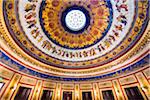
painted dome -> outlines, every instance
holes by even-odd
[[[72,81],[80,81],[85,80],[98,79],[106,77],[112,77],[121,74],[121,72],[133,70],[136,64],[143,63],[148,58],[148,32],[147,32],[149,25],[149,1],[125,0],[16,0],[4,0],[2,3],[3,5],[1,13],[0,23],[1,33],[1,41],[6,42],[6,44],[1,42],[2,48],[1,54],[1,58],[6,58],[10,60],[10,63],[17,64],[12,67],[18,70],[22,71],[24,73],[31,74],[43,78]],[[140,67],[142,66],[137,65],[136,66]]]

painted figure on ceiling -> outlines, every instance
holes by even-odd
[[[37,5],[28,3],[25,7],[25,11],[27,12],[31,10],[35,11],[36,7],[36,6]]]
[[[127,20],[126,16],[121,14],[121,15],[118,16],[117,19],[119,21],[125,25],[127,24]]]

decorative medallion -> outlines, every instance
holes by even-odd
[[[109,29],[111,25],[113,18],[113,13],[112,6],[109,0],[105,0],[107,1],[101,1],[101,7],[98,9],[95,8],[95,9],[100,11],[98,11],[94,13],[91,7],[89,2],[89,4],[84,1],[77,2],[77,1],[64,2],[58,1],[58,5],[59,4],[62,6],[58,8],[56,7],[60,5],[55,6],[51,3],[53,2],[46,1],[42,1],[40,9],[40,13],[39,16],[40,20],[40,24],[45,35],[55,44],[62,47],[62,48],[78,50],[78,49],[82,49],[87,48],[93,45],[98,42],[105,36]],[[99,22],[99,24],[103,25],[103,29],[102,27],[97,28],[98,23],[96,23],[97,19]]]

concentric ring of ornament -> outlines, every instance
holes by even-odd
[[[69,4],[64,3],[64,4],[59,1],[56,0],[55,3],[54,3],[47,1],[42,1],[40,9],[40,15],[39,13],[40,20],[40,24],[42,28],[42,29],[48,38],[55,44],[68,49],[73,49],[77,50],[78,49],[82,49],[87,48],[93,45],[94,45],[104,38],[109,30],[112,23],[113,17],[113,12],[111,2],[108,0],[104,1],[106,0],[99,1],[101,2],[101,7],[99,7],[98,11],[93,14],[91,13],[93,12],[91,8],[86,4],[82,4],[83,1],[80,1],[80,3],[75,4],[76,1],[70,1]],[[71,30],[71,29],[67,27],[67,25],[65,21],[66,15],[73,10],[78,10],[82,12],[86,17],[86,22],[82,29],[81,29],[77,31]],[[59,8],[56,7],[60,5],[65,5]],[[54,8],[58,8],[57,9],[56,11]],[[53,5],[55,4],[59,4],[59,5]],[[95,27],[98,26],[99,28]],[[98,1],[97,4],[99,3]],[[96,22],[98,21],[99,23]],[[73,33],[75,34],[70,34]]]
[[[20,16],[21,25],[23,28],[29,40],[38,48],[45,53],[57,59],[62,60],[74,62],[80,61],[84,61],[94,59],[103,55],[111,50],[122,41],[123,38],[125,37],[130,27],[131,22],[132,23],[133,19],[126,18],[127,14],[123,10],[120,14],[118,10],[114,11],[114,15],[115,14],[119,17],[123,16],[125,21],[129,23],[125,24],[127,23],[119,23],[120,21],[116,19],[114,19],[110,29],[109,31],[104,27],[107,26],[111,26],[109,25],[111,24],[107,23],[108,15],[111,14],[112,17],[112,13],[107,13],[109,11],[108,9],[112,7],[111,5],[107,7],[106,2],[107,1],[98,1],[96,5],[91,6],[91,12],[93,12],[95,16],[94,17],[95,20],[93,20],[95,24],[91,25],[91,29],[89,34],[83,33],[78,35],[74,35],[67,32],[64,34],[63,28],[60,23],[59,25],[60,18],[56,16],[61,15],[63,11],[64,11],[62,7],[67,6],[65,7],[74,5],[75,0],[72,5],[71,3],[67,4],[62,2],[64,1],[59,1],[55,0],[56,1],[48,1],[46,2],[47,6],[44,9],[42,13],[43,14],[39,13],[39,9],[35,11],[33,11],[29,13],[20,14],[19,16]],[[37,20],[41,14],[42,16],[43,22],[47,22],[46,23],[44,23],[45,27],[50,35],[50,40],[46,36],[43,28],[41,29],[40,23],[42,22],[41,20],[32,26],[34,24],[30,24],[30,20],[32,22],[32,18],[30,18],[31,15],[34,19],[33,20],[34,22],[36,18]],[[65,48],[65,46],[75,48],[77,45],[77,47],[81,47],[86,45],[90,43],[92,45],[94,41],[94,45],[95,46],[91,46],[85,49],[77,50],[72,50]],[[133,10],[134,3],[135,2],[131,1],[131,7],[129,8],[131,12],[130,17],[134,17],[134,8]],[[58,27],[52,28],[49,27],[51,21],[56,25],[52,25],[52,26],[56,26]],[[107,30],[109,34],[105,34],[105,38],[102,34],[105,29]],[[41,2],[37,2],[37,7],[41,6]],[[25,10],[19,9],[19,13],[23,12]],[[95,39],[100,40],[98,43],[95,43]],[[20,9],[23,2],[19,2]],[[86,9],[88,9],[88,5],[84,4]],[[81,2],[79,5],[83,5]],[[48,13],[52,13],[52,11],[54,15]],[[89,41],[85,40],[89,38]],[[101,41],[101,38],[98,37],[103,37]],[[28,3],[28,1],[27,4],[23,4],[25,5],[29,4]],[[51,15],[52,16],[47,16],[47,15]],[[122,33],[126,33],[126,34],[121,34]],[[32,34],[27,34],[27,33],[31,33]],[[77,43],[74,43],[75,40]],[[104,22],[103,24],[100,22]],[[120,34],[120,36],[117,34]],[[98,4],[101,3],[103,4]],[[123,14],[125,15],[120,15]],[[58,41],[60,42],[55,42]]]
[[[33,57],[44,63],[60,67],[67,68],[87,68],[93,66],[101,65],[109,62],[112,61],[128,51],[135,43],[140,37],[142,34],[147,24],[147,17],[145,16],[149,16],[147,12],[148,12],[148,1],[144,2],[129,1],[129,0],[124,1],[119,1],[119,4],[117,1],[112,3],[114,17],[113,20],[112,25],[108,33],[100,42],[89,48],[81,50],[77,50],[73,51],[68,49],[65,49],[61,47],[54,44],[45,36],[44,35],[41,30],[36,29],[31,31],[33,29],[32,25],[35,23],[39,24],[39,13],[33,12],[35,11],[39,12],[40,3],[42,3],[40,1],[36,2],[36,1],[29,2],[28,0],[24,1],[18,1],[18,5],[14,6],[14,1],[12,0],[4,3],[4,14],[6,23],[11,34],[14,39],[23,50]],[[91,5],[92,13],[97,12],[97,9],[102,6],[98,7],[94,5]],[[23,29],[24,33],[17,27],[18,25],[17,21],[21,21],[20,22],[20,26],[22,26],[22,31]],[[30,15],[37,20],[27,20],[27,22],[25,22],[27,17],[30,18]],[[18,7],[18,14],[16,17],[16,8],[13,7]],[[52,7],[52,9],[57,10],[57,7]],[[80,5],[84,5],[86,3],[80,3]],[[73,4],[65,3],[64,4],[72,5]],[[27,29],[25,28],[27,27],[31,28],[31,29]],[[78,5],[79,2],[74,3]],[[87,5],[90,2],[86,2]],[[19,20],[18,20],[17,16],[19,16]],[[27,7],[29,9],[24,9]],[[61,6],[58,7],[61,8]],[[53,3],[56,4],[58,3]]]

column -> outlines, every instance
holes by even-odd
[[[80,95],[80,91],[79,84],[75,84],[75,100],[81,100]]]
[[[96,98],[93,100],[100,100],[100,96],[98,84],[97,83],[93,83],[94,98]]]
[[[141,88],[144,92],[148,98],[149,100],[150,98],[150,83],[149,85],[148,81],[144,76],[142,72],[138,73],[137,72],[136,76]]]
[[[33,93],[32,100],[38,100],[42,86],[42,80],[38,80]]]
[[[57,83],[56,88],[56,92],[54,93],[55,95],[55,100],[61,100],[61,83]]]
[[[121,87],[118,80],[114,80],[112,81],[114,89],[116,93],[118,100],[125,100],[124,94],[123,93],[121,89]]]
[[[2,100],[10,100],[11,98],[11,97],[16,89],[19,81],[21,77],[21,75],[20,74],[16,74],[12,77],[12,81],[11,79],[10,83],[7,88],[4,94],[1,99]]]

